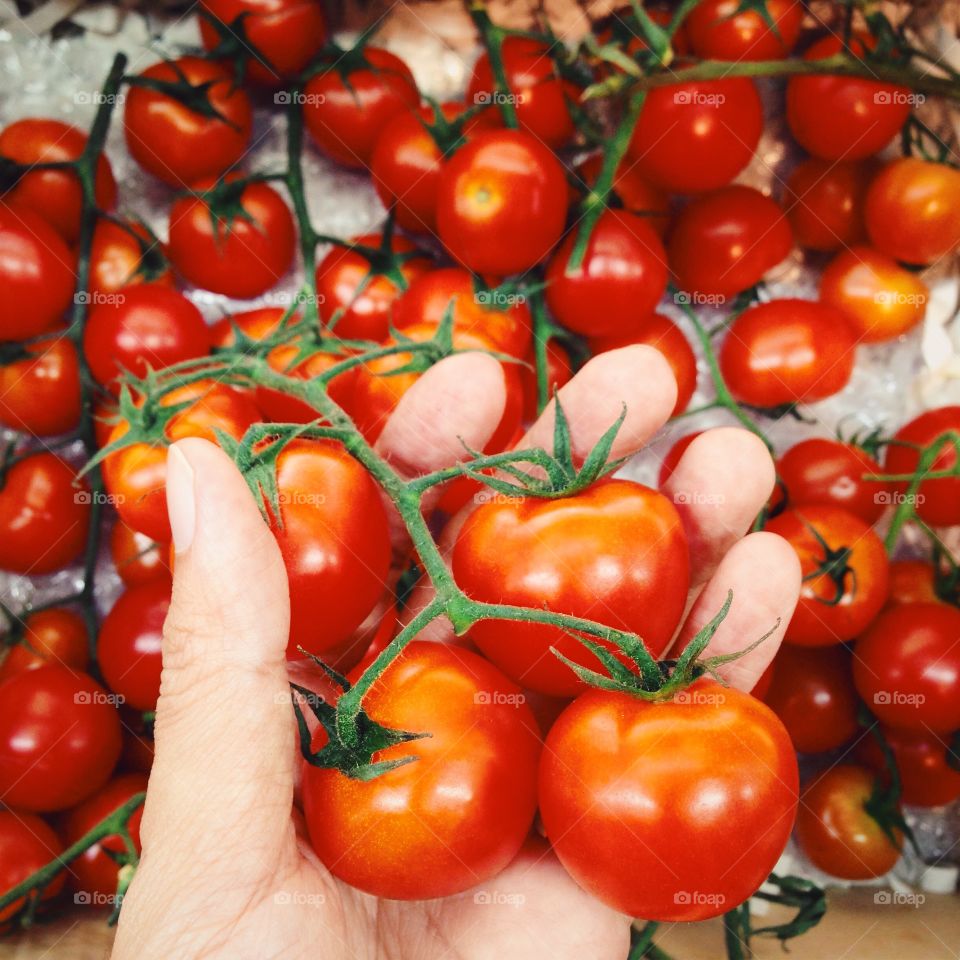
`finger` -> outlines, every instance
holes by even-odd
[[[692,580],[694,584],[706,581],[729,550],[747,531],[772,492],[776,479],[773,461],[765,445],[756,435],[742,428],[724,427],[706,431],[695,439],[684,453],[673,473],[661,489],[672,500],[681,516],[690,546]]]

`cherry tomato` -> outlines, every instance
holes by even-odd
[[[897,560],[890,563],[890,579],[887,605],[892,606],[907,603],[935,603],[942,602],[936,591],[936,570],[931,563],[920,560]]]
[[[795,755],[786,731],[771,710],[751,695],[703,679],[668,701],[653,704],[623,693],[591,690],[576,699],[559,717],[548,734],[541,761],[539,791],[540,809],[546,833],[561,862],[583,888],[620,913],[666,922],[702,920],[731,910],[764,883],[788,840],[797,805],[798,777]]]
[[[0,809],[0,894],[5,893],[15,887],[63,853],[63,844],[54,832],[40,817]],[[46,901],[56,896],[63,887],[65,876],[61,870],[41,892],[40,899]],[[0,912],[0,923],[4,923],[16,914],[26,903],[25,897],[14,901]]]
[[[79,178],[74,171],[50,169],[25,172],[3,196],[3,201],[19,208],[26,207],[45,219],[69,244],[76,243],[79,234],[83,195]],[[63,163],[78,160],[86,148],[87,137],[81,130],[54,119],[26,118],[10,124],[0,134],[0,156],[25,166],[44,163]],[[116,202],[116,185],[107,156],[101,155],[97,164],[94,189],[97,206],[104,211],[112,210]]]
[[[934,733],[949,734],[960,726],[960,610],[944,603],[913,603],[898,605],[885,610],[857,642],[854,651],[854,680],[860,695],[878,718],[889,726],[909,730],[927,730]]]
[[[837,878],[851,880],[866,880],[881,876],[890,871],[900,858],[902,837],[895,845],[864,807],[874,790],[876,781],[873,772],[849,763],[827,769],[804,789],[797,814],[796,837],[802,850],[817,868]]]
[[[165,247],[138,221],[125,221],[122,225],[102,218],[95,226],[90,253],[90,274],[88,283],[91,302],[100,302],[108,295],[133,284],[155,282],[173,286],[173,276],[166,258]]]
[[[576,495],[554,499],[508,498],[483,504],[474,511],[458,533],[451,564],[457,582],[470,597],[478,601],[528,606],[600,621],[613,627],[638,633],[654,657],[664,651],[683,613],[689,581],[688,546],[679,517],[671,502],[655,491],[628,480],[605,480]],[[599,661],[578,640],[554,626],[491,620],[478,622],[468,634],[485,655],[515,681],[538,692],[559,696],[573,696],[585,689],[572,670],[549,651],[552,646],[575,662],[597,670]]]
[[[834,506],[812,504],[787,510],[767,523],[766,529],[784,537],[798,554],[804,579],[799,602],[785,633],[785,643],[814,647],[827,646],[853,639],[871,623],[885,603],[888,585],[888,562],[883,543],[867,524],[846,510]]]
[[[600,217],[591,234],[580,266],[571,274],[569,263],[577,237],[576,228],[571,232],[548,263],[546,274],[546,300],[551,312],[560,323],[577,333],[593,336],[625,335],[636,326],[637,318],[652,312],[663,295],[667,280],[666,254],[657,233],[641,217],[622,210],[607,210]]]
[[[365,46],[359,54],[353,55],[327,67],[308,81],[304,88],[303,118],[307,129],[319,147],[336,161],[348,167],[362,168],[369,165],[378,139],[388,122],[398,114],[415,110],[419,103],[419,95],[411,70],[402,60],[386,50],[373,46]]]
[[[263,307],[226,316],[212,325],[210,330],[213,346],[221,348],[235,347],[237,343],[236,330],[239,329],[247,338],[256,341],[268,338],[277,331],[286,314],[284,309],[277,307]],[[299,318],[295,316],[290,318],[290,322],[294,322]]]
[[[278,192],[264,182],[253,182],[244,186],[238,198],[229,202],[230,213],[222,219],[206,199],[193,195],[182,197],[172,205],[169,221],[169,251],[171,260],[179,273],[195,286],[238,299],[249,299],[264,293],[285,274],[293,262],[296,242],[296,231],[290,210]],[[212,189],[217,182],[213,177],[191,185],[196,193]],[[227,175],[226,183],[239,179],[239,175]]]
[[[298,341],[294,340],[274,347],[267,356],[268,365],[275,370],[302,380],[310,380],[327,372],[334,366],[346,359],[346,355],[333,349],[312,353],[304,359],[299,359],[301,347]],[[304,401],[278,390],[258,387],[256,394],[258,404],[268,418],[277,422],[310,423],[323,415]],[[354,385],[357,374],[356,368],[351,368],[334,377],[328,384],[328,397],[342,407],[349,407],[352,398]]]
[[[166,552],[163,546],[129,527],[118,519],[110,533],[110,550],[113,564],[124,585],[128,587],[135,586],[158,580],[169,580],[171,574],[166,562]]]
[[[548,398],[552,396],[555,389],[559,389],[571,380],[574,372],[573,365],[569,352],[557,339],[550,339],[547,345],[547,378]],[[536,360],[531,349],[526,359],[528,366],[520,368],[520,377],[523,396],[523,406],[522,421],[533,422],[539,414],[538,406],[539,400],[536,370]]]
[[[121,741],[119,716],[106,691],[90,677],[59,664],[49,663],[36,669],[20,673],[5,681],[0,689],[0,801],[19,810],[46,812],[67,809],[89,797],[106,782],[120,754]]]
[[[661,190],[656,187],[644,176],[636,162],[627,157],[620,164],[615,173],[613,187],[613,195],[619,199],[626,210],[642,216],[647,224],[653,228],[662,239],[670,223],[670,206],[669,197]],[[582,179],[585,187],[593,187],[601,171],[603,160],[602,154],[597,154],[590,157],[577,167],[577,172]]]
[[[733,321],[721,348],[720,365],[723,376],[735,397],[742,402],[765,408],[791,403],[816,401],[837,393],[847,385],[853,369],[855,342],[852,332],[840,313],[828,305],[797,299],[780,299],[751,307]]]
[[[679,438],[671,447],[661,462],[658,478],[658,486],[662,487],[673,474],[685,452],[697,437],[705,431],[696,431]]]
[[[803,4],[798,0],[768,0],[764,5],[766,15],[758,9],[745,9],[740,0],[707,0],[693,7],[684,22],[693,52],[700,58],[736,61],[770,60],[785,58],[795,46],[799,38],[804,12]]]
[[[185,186],[209,176],[217,176],[239,160],[248,146],[252,129],[252,108],[246,93],[235,85],[230,70],[210,60],[188,56],[169,62],[159,62],[139,75],[150,81],[171,84],[184,81],[193,88],[205,88],[209,104],[216,116],[205,115],[193,110],[168,93],[133,84],[127,94],[124,115],[126,142],[131,155],[148,172],[173,186]]]
[[[352,779],[336,770],[303,765],[304,812],[313,849],[334,876],[367,893],[391,899],[424,899],[454,895],[496,876],[514,859],[529,832],[536,808],[537,763],[541,747],[536,722],[519,689],[480,656],[454,646],[413,641],[374,684],[364,699],[364,708],[374,721],[396,729],[430,732],[430,736],[389,748],[374,756],[374,761],[417,758],[372,780]],[[322,745],[326,736],[321,727],[314,740],[314,750]]]
[[[55,662],[71,668],[85,669],[89,654],[89,642],[84,619],[72,610],[54,607],[30,613],[25,617],[23,634],[19,641],[10,648],[0,667],[0,682],[22,672],[39,668],[48,662]]]
[[[453,258],[476,273],[503,276],[524,271],[545,258],[563,232],[568,196],[564,170],[554,154],[529,134],[514,129],[479,132],[454,154],[442,171],[438,187],[438,231],[441,240]]]
[[[78,480],[75,469],[52,453],[40,452],[29,456],[13,465],[7,472],[0,490],[0,569],[16,573],[34,576],[59,570],[79,557],[85,546],[89,527],[91,494],[86,483]]]
[[[726,299],[758,283],[765,274],[788,256],[793,246],[792,231],[786,218],[776,203],[755,189],[739,185],[731,185],[693,200],[679,214],[670,233],[668,245],[669,262],[679,285],[683,290]]]
[[[25,356],[10,363],[0,366],[0,424],[36,436],[49,436],[68,432],[78,425],[80,417],[80,375],[76,349],[70,339],[61,335],[55,335],[21,347]]]

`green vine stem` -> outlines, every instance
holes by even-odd
[[[469,0],[468,11],[488,56],[497,96],[495,101],[501,112],[505,126],[514,129],[519,127],[516,108],[507,79],[502,52],[502,45],[509,33],[492,22],[483,0]]]

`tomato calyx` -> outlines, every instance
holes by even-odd
[[[147,283],[158,281],[170,272],[170,263],[164,252],[163,246],[154,232],[141,218],[135,217],[128,220],[109,214],[101,214],[101,219],[108,221],[128,233],[136,243],[139,251],[137,267],[127,279],[126,283],[130,285],[135,279]]]
[[[803,582],[810,582],[826,576],[834,585],[834,596],[829,599],[817,597],[818,601],[829,606],[837,606],[847,593],[856,594],[857,586],[856,572],[850,563],[853,552],[852,547],[842,546],[833,548],[813,525],[804,519],[803,524],[824,553],[818,565],[803,577]],[[848,592],[848,579],[850,583]]]
[[[206,22],[217,35],[217,42],[208,52],[208,57],[216,61],[229,60],[233,68],[235,85],[239,86],[245,78],[250,63],[256,63],[275,76],[280,76],[273,64],[248,37],[245,24],[250,16],[250,11],[243,11],[227,24],[200,5],[198,12],[201,19]]]
[[[214,104],[210,94],[213,87],[223,81],[219,78],[192,84],[177,61],[163,60],[177,75],[177,80],[166,80],[140,75],[125,76],[123,81],[133,87],[140,87],[174,99],[196,115],[209,119],[217,119],[236,132],[241,132],[240,126],[221,112]]]
[[[218,246],[230,235],[234,221],[242,220],[248,223],[255,223],[254,218],[242,204],[244,190],[251,184],[267,182],[271,178],[266,174],[241,177],[220,176],[212,187],[202,190],[187,190],[179,193],[177,197],[191,197],[206,204],[213,232]]]

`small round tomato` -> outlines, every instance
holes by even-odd
[[[740,185],[732,185],[693,200],[678,216],[670,233],[668,245],[669,261],[679,287],[684,290],[725,299],[758,283],[768,271],[785,259],[793,247],[792,231],[784,214],[775,202],[755,189]]]
[[[899,132],[911,110],[910,89],[863,78],[828,74],[791,77],[787,85],[787,120],[793,137],[810,154],[828,160],[854,160],[866,158],[882,149]],[[830,34],[817,41],[803,55],[809,61],[829,58],[841,52],[844,43],[839,34]],[[876,43],[872,38],[863,35],[852,38],[851,47],[854,54],[862,58]]]
[[[670,448],[661,462],[658,478],[658,486],[662,488],[667,481],[673,474],[686,451],[696,438],[700,436],[704,431],[700,430],[680,437]]]
[[[134,284],[152,282],[173,286],[173,277],[167,260],[164,246],[138,221],[115,222],[101,218],[95,226],[90,253],[90,270],[88,284],[92,302],[101,301],[107,295]]]
[[[936,570],[931,563],[921,560],[895,560],[890,563],[890,578],[887,605],[891,606],[908,603],[937,603],[942,601],[936,590]]]
[[[858,446],[829,439],[814,437],[799,442],[787,450],[779,460],[777,466],[778,475],[786,491],[787,501],[791,506],[830,505],[842,508],[855,515],[868,525],[874,525],[892,499],[891,487],[881,481],[869,481],[866,476],[883,474],[879,463]]]
[[[851,330],[841,314],[830,306],[815,302],[787,298],[759,304],[743,312],[730,326],[720,352],[720,367],[725,380],[735,397],[742,402],[766,408],[785,404],[821,400],[838,392],[846,386],[852,373],[856,343]]]
[[[0,667],[0,682],[24,671],[36,669],[48,662],[59,663],[66,667],[84,669],[89,659],[89,640],[84,619],[72,610],[54,607],[27,614],[24,620],[24,631],[19,641],[10,648]]]
[[[0,488],[0,569],[21,574],[34,576],[59,570],[79,558],[85,546],[89,527],[91,494],[86,483],[78,480],[76,472],[70,465],[52,453],[40,452],[29,456],[13,465],[7,472]]]
[[[440,239],[453,258],[476,273],[503,276],[524,271],[544,259],[560,238],[564,228],[568,195],[565,173],[559,161],[551,151],[528,133],[514,130],[494,130],[477,133],[452,156],[442,171],[438,187],[438,231]]]
[[[376,722],[395,729],[429,732],[430,736],[394,746],[374,755],[373,761],[413,760],[372,779],[349,778],[338,770],[303,765],[304,808],[311,844],[322,862],[336,877],[367,893],[388,899],[418,900],[455,895],[496,876],[515,858],[530,829],[536,809],[537,764],[541,746],[536,722],[519,689],[480,656],[453,646],[414,640],[378,679],[364,698],[364,710]],[[324,745],[326,734],[321,727],[314,738],[314,750]]]
[[[541,760],[539,788],[540,810],[545,830],[557,856],[580,886],[620,913],[662,922],[697,921],[729,911],[752,895],[765,880],[787,844],[797,806],[798,780],[796,758],[786,730],[770,709],[751,695],[703,679],[666,702],[651,703],[624,693],[590,690],[567,707],[549,730]]]
[[[625,335],[636,326],[637,318],[652,312],[663,295],[667,281],[666,253],[656,232],[640,217],[624,210],[605,210],[593,228],[580,266],[573,273],[568,264],[579,233],[575,227],[557,250],[546,267],[546,301],[554,317],[567,328],[583,335],[596,336]]]
[[[169,255],[178,272],[191,283],[199,287],[237,299],[249,299],[264,293],[285,274],[293,262],[296,242],[296,231],[291,213],[281,195],[265,182],[246,183],[238,197],[227,202],[228,214],[222,218],[208,200],[198,195],[215,187],[217,180],[209,177],[192,185],[193,195],[182,197],[172,205],[169,220]],[[227,175],[226,183],[239,179],[239,175]]]
[[[618,198],[627,211],[641,216],[656,232],[662,238],[666,232],[670,221],[670,203],[667,194],[653,185],[643,174],[635,160],[627,157],[620,164],[615,173],[613,187],[613,195]],[[576,173],[581,177],[585,188],[594,186],[602,168],[603,160],[602,154],[595,154],[576,167]]]
[[[0,801],[19,810],[46,812],[61,810],[74,806],[98,790],[107,780],[120,755],[121,741],[119,716],[106,691],[90,677],[59,664],[49,663],[36,669],[18,673],[0,686]]]
[[[8,892],[62,854],[63,844],[51,828],[39,817],[29,814],[0,810],[0,894]],[[63,887],[65,876],[61,870],[40,893],[40,899],[45,901],[55,897]],[[0,923],[4,923],[16,914],[27,903],[25,897],[14,901],[0,912]]]
[[[799,38],[804,12],[802,0],[767,0],[762,10],[746,8],[737,0],[707,0],[696,5],[687,16],[684,23],[693,52],[700,58],[717,60],[746,61],[780,59],[786,57],[795,46]]]
[[[87,896],[76,900],[96,907],[112,903],[117,891],[119,865],[109,854],[125,854],[128,850],[120,834],[111,834],[89,847],[69,865],[69,886],[76,892]],[[147,777],[141,773],[118,775],[94,795],[69,812],[63,820],[62,831],[65,843],[71,845],[138,794],[147,792]],[[141,806],[132,813],[127,822],[128,831],[138,855],[141,849],[140,838]]]
[[[854,737],[859,729],[857,714],[859,702],[852,678],[849,652],[841,646],[818,649],[805,649],[784,644],[775,657],[770,686],[763,699],[782,721],[797,752],[809,754],[822,753],[839,747]]]
[[[398,114],[417,109],[420,99],[412,73],[402,60],[386,50],[373,46],[364,46],[361,51],[350,54],[313,76],[304,87],[303,116],[306,128],[319,147],[336,161],[348,167],[362,168],[369,165],[378,139],[388,122]]]
[[[71,304],[74,291],[75,257],[60,236],[45,220],[28,210],[13,209],[0,202],[0,341],[27,339],[47,331],[64,313]]]
[[[938,438],[949,432],[960,434],[960,406],[944,406],[927,411],[904,425],[895,435],[892,443],[886,447],[884,465],[887,472],[893,475],[914,474],[918,468],[922,450],[938,442]],[[925,522],[938,526],[960,525],[960,478],[942,477],[922,481],[916,491],[914,505],[917,513]],[[958,454],[953,444],[945,442],[929,468],[931,472],[950,471],[958,462]],[[906,481],[894,484],[900,496],[906,496],[910,483]]]
[[[71,340],[61,335],[54,335],[22,347],[25,357],[0,366],[0,424],[36,436],[49,436],[68,432],[78,425],[80,417],[80,378],[76,347]]]
[[[878,718],[891,727],[949,734],[960,727],[960,610],[944,603],[914,603],[898,605],[885,610],[857,642],[854,651],[854,680],[859,694]]]
[[[640,635],[653,657],[664,652],[682,616],[689,583],[688,545],[678,513],[666,497],[640,484],[625,480],[605,480],[576,495],[553,499],[513,498],[483,504],[470,515],[458,534],[452,556],[452,571],[461,588],[476,601],[525,606],[591,619]],[[550,652],[554,647],[574,662],[597,670],[599,660],[571,634],[548,625],[486,619],[472,626],[469,636],[482,652],[516,682],[535,691],[558,696],[574,696],[585,688],[573,671]],[[639,543],[650,547],[638,552]]]
[[[765,529],[785,538],[799,556],[803,578],[800,599],[784,636],[786,643],[814,647],[827,646],[853,639],[871,623],[885,603],[888,585],[888,562],[883,543],[868,525],[852,514],[835,506],[813,504],[786,510],[768,522]]]
[[[71,245],[78,240],[83,202],[83,192],[78,175],[69,169],[26,171],[3,196],[3,201],[17,207],[26,207],[41,216]],[[87,146],[87,137],[82,131],[58,120],[34,118],[26,118],[11,124],[0,133],[0,156],[25,166],[46,163],[66,163],[79,159]],[[97,206],[104,211],[112,210],[116,202],[116,183],[107,157],[101,154],[97,164],[94,189]]]
[[[669,192],[682,193],[698,193],[725,186],[749,163],[757,147],[763,127],[762,104],[753,82],[744,76],[717,80],[695,81],[658,87],[649,91],[629,145],[629,153],[638,163],[642,172],[656,185]]]
[[[148,537],[134,530],[118,519],[111,530],[110,539],[111,558],[118,574],[125,586],[129,587],[143,584],[156,580],[169,580],[171,575],[166,558],[166,549]]]
[[[199,310],[182,295],[164,284],[144,283],[127,288],[102,300],[90,312],[84,332],[83,347],[91,372],[98,383],[116,388],[115,378],[123,371],[130,371],[136,376],[144,376],[148,369],[160,369],[181,361],[204,356],[209,352],[211,344],[210,333]]]
[[[559,389],[571,380],[574,374],[573,363],[569,352],[558,339],[553,338],[548,341],[546,354],[547,360],[547,391],[548,400],[553,394],[555,389]],[[532,349],[526,357],[526,366],[520,368],[520,376],[523,398],[522,421],[533,422],[539,414],[539,405],[538,382],[536,370],[536,358]]]
[[[866,228],[872,244],[880,251],[895,259],[914,264],[927,264],[946,256],[960,247],[960,172],[951,166],[909,157],[893,161],[874,178],[867,193],[865,209]]]
[[[837,878],[851,880],[866,880],[881,876],[890,871],[900,858],[902,837],[895,845],[864,807],[876,787],[876,778],[869,769],[850,764],[843,764],[826,770],[804,789],[797,814],[796,839],[804,853],[817,868]]]
[[[185,186],[209,176],[217,176],[239,160],[248,146],[252,129],[252,108],[246,93],[235,85],[230,70],[210,60],[188,56],[169,62],[160,62],[140,74],[146,81],[171,85],[184,81],[194,89],[203,88],[215,115],[205,115],[191,109],[170,93],[138,85],[135,80],[126,96],[124,116],[126,142],[131,155],[149,173],[174,186]]]

